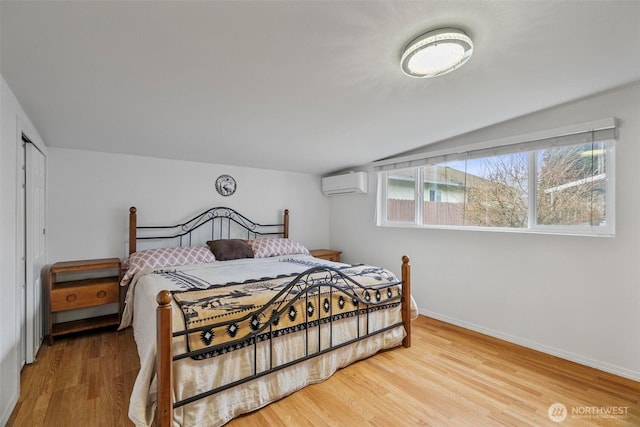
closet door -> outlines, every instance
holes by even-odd
[[[26,161],[26,184],[25,189],[26,267],[26,363],[32,363],[44,337],[44,328],[43,285],[41,277],[41,271],[46,262],[45,243],[45,207],[46,199],[45,188],[46,166],[45,157],[32,143],[26,143],[25,147]]]

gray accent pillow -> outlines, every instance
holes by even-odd
[[[207,241],[206,243],[214,255],[216,260],[221,261],[248,258],[253,258],[254,256],[253,250],[245,240],[237,239],[223,239],[221,240],[215,240]]]

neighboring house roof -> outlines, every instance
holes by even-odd
[[[484,178],[446,166],[435,165],[429,167],[429,172],[425,174],[424,181],[427,184],[437,185],[443,187],[473,187],[483,183],[488,184],[493,182]],[[401,172],[395,172],[389,176],[389,180],[406,181],[412,181],[415,179],[412,172],[410,173],[405,173]]]

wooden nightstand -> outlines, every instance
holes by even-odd
[[[53,322],[54,313],[82,308],[114,303],[120,304],[119,281],[121,267],[120,258],[109,258],[59,262],[53,264],[49,272],[49,290],[48,294],[49,308],[49,334],[48,341],[49,345],[53,345],[53,337],[75,332],[119,324],[120,318],[120,307],[117,313],[69,322],[57,323]],[[61,273],[74,276],[74,280],[59,281],[57,275]]]
[[[340,256],[342,252],[341,251],[326,249],[313,249],[315,250],[310,250],[310,254],[314,257],[324,259],[329,261],[340,262]]]

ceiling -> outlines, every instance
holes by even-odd
[[[640,1],[132,1],[0,1],[0,71],[48,146],[52,146],[323,174],[350,168],[565,102],[640,80]],[[467,32],[475,42],[474,56],[458,71],[433,79],[413,79],[403,75],[398,64],[402,48],[419,33],[445,26],[455,26]]]

